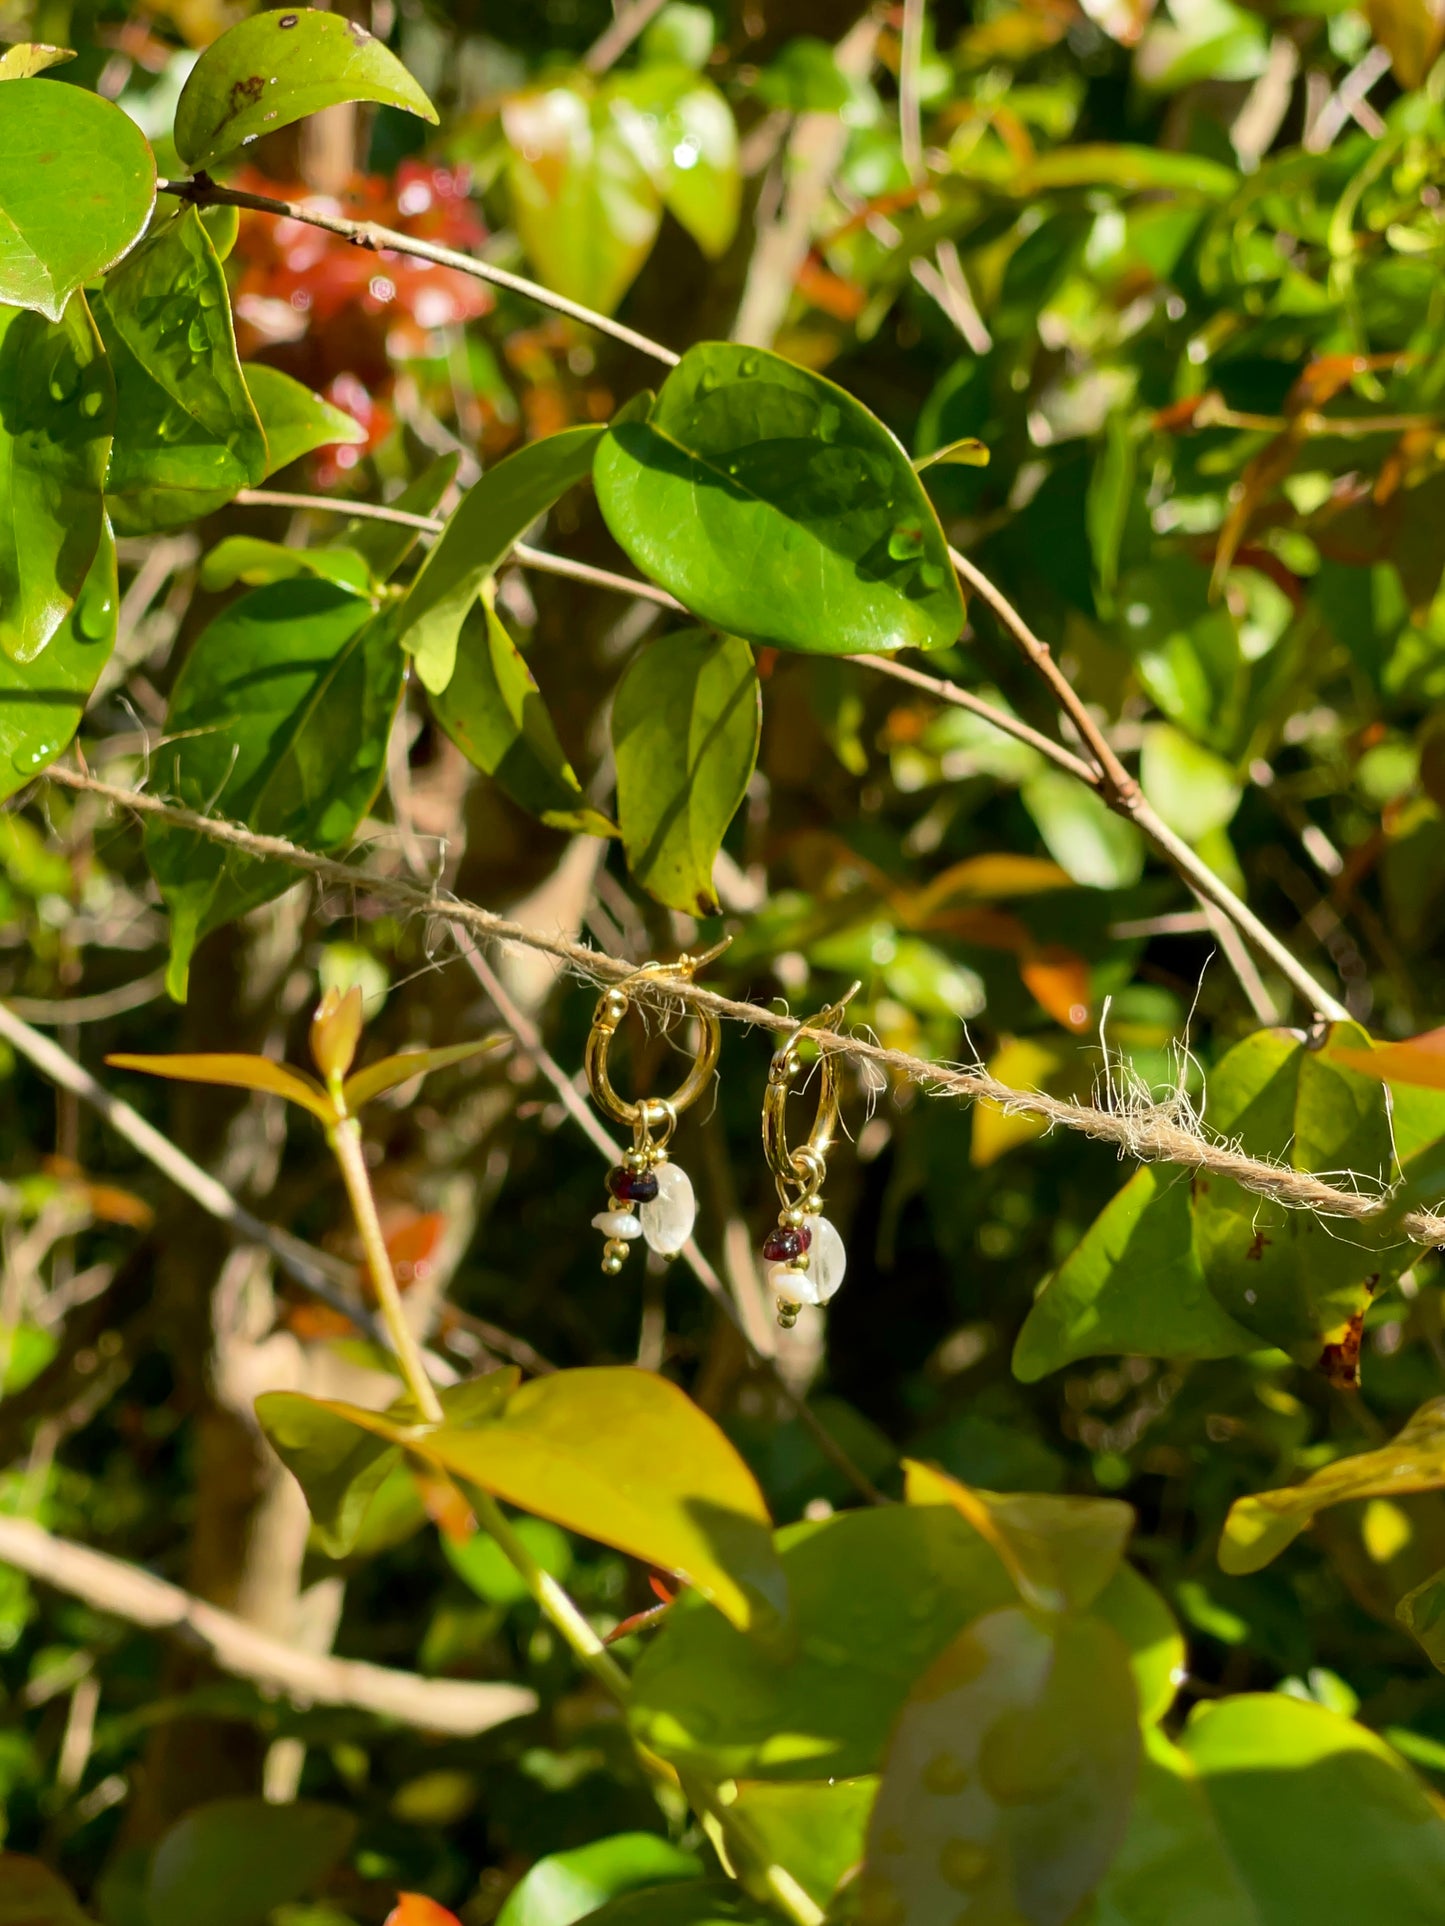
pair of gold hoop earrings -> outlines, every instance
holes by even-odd
[[[720,1057],[721,1031],[717,1017],[704,1007],[693,1010],[701,1032],[694,1062],[672,1097],[628,1102],[615,1090],[608,1065],[612,1039],[631,1006],[638,981],[690,980],[720,949],[695,957],[684,955],[671,964],[648,963],[603,993],[595,1009],[584,1062],[589,1085],[598,1107],[633,1131],[632,1147],[607,1176],[608,1204],[592,1221],[605,1237],[601,1269],[613,1276],[621,1270],[632,1243],[640,1239],[661,1256],[674,1257],[690,1239],[696,1219],[696,1200],[690,1179],[669,1157],[668,1146],[679,1116],[709,1085]],[[806,1144],[792,1149],[787,1138],[786,1101],[803,1069],[796,1032],[772,1057],[763,1107],[761,1141],[781,1199],[778,1222],[761,1247],[781,1326],[791,1328],[805,1303],[823,1306],[836,1294],[846,1271],[846,1249],[836,1227],[822,1213],[827,1160],[839,1119],[839,1072],[835,1054],[824,1050],[819,1059],[820,1086],[815,1116]],[[797,1028],[834,1031],[859,985],[855,983],[843,998]]]

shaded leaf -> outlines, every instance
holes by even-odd
[[[775,1784],[760,1781],[743,1784],[729,1810],[730,1829],[754,1844],[761,1862],[783,1866],[817,1904],[826,1908],[843,1879],[861,1864],[867,1822],[877,1792],[877,1779],[868,1777],[809,1783]]]
[[[1041,1611],[1055,1613],[1090,1606],[1118,1570],[1135,1521],[1132,1508],[1120,1500],[1033,1493],[998,1493],[975,1488],[919,1461],[904,1459],[906,1498],[913,1505],[952,1505],[992,1547],[1013,1580],[1024,1603]]]
[[[321,1085],[307,1074],[256,1055],[213,1053],[153,1055],[117,1053],[106,1058],[110,1065],[178,1081],[244,1089],[278,1095],[305,1108],[329,1125],[334,1119],[333,1105]]]
[[[0,307],[0,583],[0,652],[23,664],[34,660],[64,624],[96,560],[104,524],[102,490],[114,417],[114,391],[102,347],[82,296],[76,295],[57,323],[17,307]]]
[[[8,80],[29,78],[53,66],[65,63],[76,57],[74,50],[42,43],[21,42],[10,45],[0,57],[0,80]]]
[[[775,1915],[760,1908],[731,1886],[711,1881],[677,1883],[623,1895],[587,1916],[580,1926],[775,1926]]]
[[[1140,1740],[1133,1684],[1122,1644],[1097,1620],[1065,1618],[1046,1628],[1016,1607],[980,1617],[949,1646],[912,1691],[891,1738],[869,1827],[860,1916],[865,1926],[930,1926],[1023,1919],[1033,1926],[1065,1926],[1102,1879],[1126,1831],[1137,1776]]]
[[[152,1856],[145,1898],[149,1926],[245,1926],[262,1926],[272,1908],[303,1893],[336,1865],[349,1846],[356,1830],[356,1819],[339,1807],[304,1800],[282,1806],[256,1798],[221,1799],[193,1809],[164,1835]]]
[[[761,726],[761,693],[750,647],[736,638],[689,629],[664,636],[635,656],[617,689],[612,712],[612,735],[617,771],[617,811],[630,869],[650,894],[669,906],[698,916],[717,913],[711,872],[724,835],[744,796],[755,765]]]
[[[414,527],[368,518],[357,518],[347,523],[340,538],[343,545],[364,556],[375,582],[386,583],[411,553],[422,531]],[[410,515],[431,516],[455,478],[461,455],[453,451],[434,460],[389,506]]]
[[[549,1854],[536,1861],[512,1890],[497,1917],[497,1926],[570,1926],[622,1894],[677,1881],[696,1881],[703,1869],[699,1858],[653,1833],[635,1832],[613,1835],[567,1851]]]
[[[528,444],[490,468],[464,496],[418,572],[396,615],[397,633],[404,648],[415,658],[418,676],[431,694],[442,692],[452,677],[462,623],[486,582],[524,533],[566,490],[587,475],[603,428],[578,426]]]
[[[438,117],[427,96],[383,43],[345,15],[304,9],[258,13],[226,31],[207,48],[189,74],[177,105],[174,138],[179,157],[194,171],[208,168],[241,145],[327,107],[353,101],[367,101],[400,108],[434,124]]]
[[[1437,1572],[1404,1595],[1397,1605],[1396,1616],[1416,1640],[1438,1670],[1445,1671],[1445,1572]]]
[[[1311,1521],[1317,1511],[1332,1504],[1379,1496],[1397,1496],[1445,1487],[1445,1397],[1423,1404],[1391,1442],[1376,1450],[1341,1458],[1315,1472],[1298,1485],[1236,1499],[1229,1513],[1218,1552],[1221,1568],[1232,1573],[1254,1572],[1271,1562]]]
[[[35,310],[58,324],[72,294],[118,261],[143,233],[155,201],[155,163],[146,139],[132,120],[113,103],[81,87],[44,80],[22,80],[6,90],[0,124],[0,302]]]
[[[322,850],[344,845],[375,796],[384,772],[385,746],[402,683],[402,659],[382,619],[373,619],[370,603],[329,582],[297,579],[254,590],[226,609],[198,638],[174,685],[167,720],[168,742],[157,758],[157,779],[165,791],[193,809],[222,813],[257,830]],[[147,826],[146,855],[172,915],[170,993],[183,1000],[193,947],[206,933],[289,887],[295,875],[287,866],[242,854],[187,830],[154,820]]]
[[[452,642],[456,657],[444,689],[430,699],[438,722],[472,764],[494,778],[519,805],[553,827],[606,836],[615,832],[612,823],[586,802],[581,785],[565,755],[531,670],[495,611],[483,601],[467,609],[458,638]]]
[[[1014,1586],[992,1550],[950,1506],[859,1510],[784,1529],[776,1540],[794,1609],[798,1647],[792,1656],[770,1655],[693,1599],[683,1596],[643,1655],[635,1671],[629,1716],[641,1743],[677,1764],[716,1776],[790,1781],[853,1777],[877,1770],[893,1720],[913,1683],[970,1618],[1015,1602]]]
[[[962,601],[937,516],[901,448],[880,422],[842,388],[771,353],[715,342],[694,347],[666,379],[646,420],[616,421],[598,449],[595,476],[600,507],[611,531],[633,562],[698,616],[724,631],[786,648],[833,654],[949,646],[964,626]]]
[[[497,1048],[505,1039],[493,1036],[469,1042],[431,1049],[420,1049],[394,1054],[348,1077],[343,1085],[343,1097],[349,1112],[354,1115],[361,1107],[400,1085],[439,1069],[467,1060],[483,1051]]]
[[[0,1926],[86,1926],[86,1917],[69,1886],[38,1859],[16,1853],[0,1852]]]
[[[115,546],[107,524],[103,524],[97,553],[75,603],[41,654],[26,664],[0,653],[0,803],[7,799],[57,757],[75,736],[89,696],[115,645],[119,600]]]
[[[367,440],[367,430],[349,414],[286,373],[263,363],[248,363],[240,368],[245,384],[264,431],[267,447],[264,473],[267,477],[316,449],[338,445],[360,445]]]
[[[211,592],[220,592],[240,582],[252,587],[312,575],[363,592],[370,584],[370,575],[364,560],[353,551],[338,547],[300,549],[249,536],[225,537],[205,558],[200,569],[201,586]]]

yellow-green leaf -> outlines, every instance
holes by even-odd
[[[348,1077],[343,1085],[343,1096],[348,1112],[354,1114],[364,1105],[402,1084],[499,1046],[505,1039],[494,1036],[459,1044],[432,1049],[423,1049],[394,1054]]]
[[[119,1053],[106,1058],[109,1065],[177,1081],[247,1089],[277,1095],[300,1105],[327,1124],[335,1120],[335,1110],[323,1087],[307,1074],[259,1056],[225,1053],[146,1055]]]
[[[0,81],[29,78],[53,66],[67,62],[76,57],[74,50],[41,43],[20,42],[12,45],[0,56]]]

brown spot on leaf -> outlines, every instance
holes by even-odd
[[[227,119],[231,118],[259,98],[264,91],[265,83],[263,76],[253,74],[234,81],[229,90]]]
[[[1256,1232],[1249,1248],[1246,1253],[1246,1261],[1261,1261],[1264,1249],[1274,1241],[1261,1232]]]
[[[277,23],[279,29],[285,30],[297,27],[300,17],[294,13],[288,13],[280,16]]]
[[[1346,1390],[1357,1389],[1359,1384],[1359,1363],[1365,1314],[1361,1311],[1355,1314],[1349,1321],[1340,1340],[1325,1345],[1321,1354],[1318,1368],[1332,1386]]]

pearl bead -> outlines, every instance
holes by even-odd
[[[591,1220],[593,1226],[612,1238],[633,1241],[643,1235],[643,1227],[637,1215],[631,1212],[619,1210],[610,1210],[597,1213]]]
[[[784,1299],[817,1305],[823,1301],[817,1294],[817,1282],[811,1271],[801,1271],[786,1265],[775,1264],[768,1267],[767,1282],[770,1289]]]

